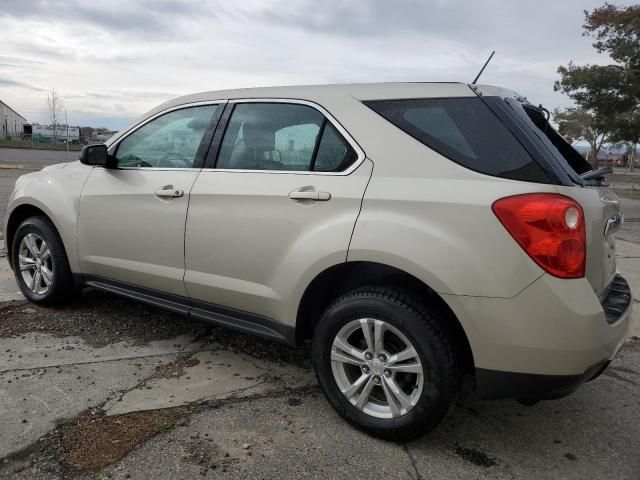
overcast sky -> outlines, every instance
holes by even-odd
[[[45,100],[48,88],[55,87],[63,97],[71,124],[121,128],[138,115],[164,101],[181,94],[237,87],[348,82],[404,81],[471,81],[492,49],[497,51],[481,82],[509,87],[548,107],[568,105],[567,98],[552,91],[557,67],[572,60],[578,63],[609,63],[607,58],[594,52],[591,39],[582,36],[583,10],[602,5],[603,1],[581,0],[420,0],[98,0],[1,0],[0,15],[0,98],[32,122],[46,122]]]

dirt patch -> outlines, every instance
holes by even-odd
[[[625,343],[625,346],[635,347],[639,347],[640,345],[640,337],[636,336],[630,336]]]
[[[148,380],[161,377],[166,378],[176,378],[182,376],[184,373],[184,369],[198,365],[201,361],[196,358],[192,357],[191,354],[184,354],[177,357],[175,361],[158,366],[155,369],[155,374],[150,378]]]
[[[63,463],[75,470],[84,470],[97,471],[127,455],[130,451],[154,435],[172,430],[176,426],[176,421],[186,414],[186,409],[176,408],[156,411],[138,412],[116,416],[102,416],[84,415],[70,423],[63,425],[61,429],[61,439],[64,452],[62,459]]]
[[[73,336],[80,337],[90,345],[98,348],[121,341],[130,341],[136,344],[144,344],[151,341],[168,339],[187,334],[209,344],[217,343],[236,353],[248,354],[256,358],[294,365],[306,368],[311,368],[310,344],[306,343],[299,348],[292,348],[286,345],[244,333],[202,322],[110,294],[96,291],[89,291],[80,295],[70,304],[63,307],[41,307],[25,301],[7,302],[0,303],[0,337],[13,337],[35,332],[52,334],[60,337]]]
[[[497,465],[497,460],[489,456],[485,453],[479,450],[472,448],[466,448],[459,445],[455,443],[454,448],[456,453],[462,458],[472,463],[481,467],[488,468]]]
[[[205,476],[208,470],[214,470],[219,469],[223,472],[226,472],[228,467],[232,465],[241,462],[239,458],[231,456],[231,454],[222,450],[219,446],[215,444],[213,438],[207,434],[203,437],[192,437],[192,441],[185,446],[185,453],[182,457],[183,461],[197,466],[201,468],[200,474]],[[251,455],[251,449],[247,449],[244,457]]]
[[[258,359],[270,360],[270,361],[298,366],[304,368],[311,368],[311,347],[310,343],[306,343],[298,348],[293,348],[284,344],[268,340],[245,333],[214,326],[211,330],[207,338],[208,341],[216,342],[235,353],[246,354]]]
[[[183,334],[202,335],[209,330],[205,324],[168,312],[105,293],[97,292],[88,292],[79,296],[67,306],[45,308],[24,301],[0,303],[0,337],[15,337],[31,332],[47,333],[59,336],[79,336],[92,346],[99,347],[125,340],[131,341],[137,344],[144,344],[150,341],[172,338]]]

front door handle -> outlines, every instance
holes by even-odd
[[[319,191],[312,189],[299,189],[293,191],[289,193],[289,198],[293,200],[299,200],[322,201],[327,201],[331,199],[331,195],[329,192]]]
[[[154,195],[159,198],[179,198],[184,196],[184,190],[174,189],[172,185],[166,185],[155,191]]]

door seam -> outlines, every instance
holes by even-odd
[[[362,195],[358,212],[353,225],[351,234],[349,240],[345,257],[345,263],[348,262],[349,253],[355,230],[358,221],[362,211],[364,200],[366,193],[374,172],[375,164],[369,157],[365,157],[365,160],[368,160],[371,164],[371,171],[363,192]]]

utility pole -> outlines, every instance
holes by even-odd
[[[71,161],[70,160],[69,143],[69,125],[66,107],[65,109],[65,113],[66,133],[66,144],[67,158],[67,162]]]

